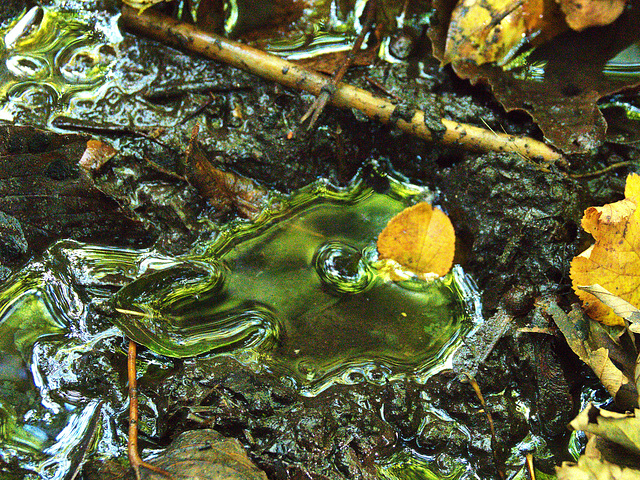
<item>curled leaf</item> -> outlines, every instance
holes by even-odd
[[[445,275],[452,268],[455,248],[455,233],[449,218],[440,210],[425,202],[421,202],[400,212],[390,220],[379,236],[377,242],[377,248],[381,259],[391,259],[417,274],[433,273],[439,276]]]
[[[640,333],[640,309],[619,297],[614,295],[603,287],[597,284],[593,285],[585,286],[579,286],[580,289],[593,295],[606,305],[612,309],[615,314],[630,322],[629,329],[635,333]]]
[[[588,406],[570,423],[570,427],[576,430],[581,430],[592,433],[618,444],[636,453],[640,453],[640,409],[635,409],[634,413],[618,413],[600,409],[588,403]]]
[[[579,458],[578,463],[568,462],[563,462],[562,467],[556,467],[557,480],[640,480],[640,471],[629,468],[624,468],[614,464],[594,458],[590,458],[584,455]]]

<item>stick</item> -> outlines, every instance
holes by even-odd
[[[301,89],[318,97],[328,80],[327,76],[307,70],[293,63],[246,45],[200,30],[195,26],[181,22],[151,10],[139,14],[135,9],[123,5],[122,20],[127,28],[144,35],[234,66],[294,89]],[[501,133],[495,133],[482,128],[442,119],[442,123],[447,130],[438,133],[437,138],[443,143],[481,151],[514,152],[534,160],[542,160],[546,162],[563,161],[560,153],[543,143],[527,137],[518,137]],[[329,102],[340,108],[356,108],[372,119],[376,119],[386,124],[394,124],[403,131],[429,141],[435,137],[426,125],[424,111],[413,111],[384,99],[376,97],[368,91],[340,82]]]
[[[148,463],[142,460],[139,454],[138,443],[138,431],[137,427],[138,421],[138,405],[136,367],[136,343],[130,340],[128,352],[128,366],[129,396],[130,405],[129,410],[128,454],[129,459],[131,466],[134,470],[135,474],[137,480],[141,480],[140,468],[142,467],[164,476],[170,480],[173,480],[172,475],[164,470]]]

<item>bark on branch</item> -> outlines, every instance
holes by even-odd
[[[300,89],[318,96],[329,81],[329,77],[306,69],[288,61],[249,46],[200,30],[196,26],[184,23],[149,9],[139,14],[136,10],[125,5],[122,11],[122,21],[128,29],[171,45],[198,53],[215,60],[223,62],[294,89]],[[446,144],[459,146],[464,148],[483,151],[514,152],[531,159],[552,162],[564,159],[561,154],[544,143],[528,137],[518,137],[444,119],[440,120],[445,128],[434,135],[425,123],[424,112],[417,110],[406,114],[406,107],[399,106],[386,99],[380,98],[363,89],[339,82],[329,102],[340,108],[356,108],[369,117],[387,124],[393,124],[403,131],[429,141],[437,140]]]

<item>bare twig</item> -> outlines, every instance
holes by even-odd
[[[320,94],[300,120],[300,124],[304,123],[311,116],[308,127],[312,129],[320,115],[341,81],[349,67],[352,63],[361,47],[365,37],[372,25],[377,7],[377,0],[368,0],[365,21],[362,27],[361,31],[348,54],[346,54],[339,68],[333,74],[330,80],[323,87]]]
[[[497,454],[496,448],[498,444],[494,423],[491,413],[487,406],[480,388],[474,377],[468,375],[468,380],[481,404],[483,408],[489,424],[493,446],[493,455],[500,478],[504,480],[506,475]]]
[[[141,480],[140,469],[141,467],[162,475],[171,480],[173,480],[172,475],[164,470],[148,463],[142,460],[139,454],[138,443],[138,398],[137,394],[136,361],[136,343],[130,340],[128,352],[128,370],[129,392],[129,402],[130,400],[129,413],[128,455],[131,466],[135,473],[137,480]]]
[[[307,70],[293,63],[243,44],[200,30],[195,26],[181,22],[151,10],[140,14],[134,9],[124,6],[122,12],[122,22],[131,30],[176,46],[200,53],[210,58],[227,63],[288,87],[303,90],[318,96],[329,78],[324,75]],[[554,162],[563,160],[562,154],[541,142],[527,137],[518,137],[501,133],[494,133],[482,128],[443,119],[444,133],[438,132],[438,139],[444,143],[481,151],[514,152],[532,159]],[[357,109],[369,117],[387,124],[392,123],[405,132],[426,140],[434,140],[434,136],[425,123],[425,113],[418,110],[414,111],[377,97],[365,90],[340,82],[329,102],[340,108]]]
[[[634,164],[630,161],[621,161],[608,166],[598,170],[583,173],[575,174],[571,174],[568,176],[575,179],[584,178],[589,178],[601,175],[615,169],[626,167]]]

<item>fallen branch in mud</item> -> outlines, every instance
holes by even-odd
[[[139,13],[131,7],[123,6],[121,18],[125,26],[133,31],[177,47],[183,48],[231,65],[291,88],[303,90],[318,96],[329,80],[325,75],[305,69],[293,63],[249,46],[200,30],[196,27],[151,10]],[[445,128],[434,133],[426,126],[424,112],[377,97],[365,90],[339,82],[329,102],[340,108],[354,108],[361,111],[369,118],[378,120],[386,124],[393,124],[403,131],[429,141],[439,141],[443,143],[481,151],[511,152],[519,154],[530,159],[551,162],[562,160],[562,154],[542,142],[526,137],[518,137],[444,119],[440,120]]]

